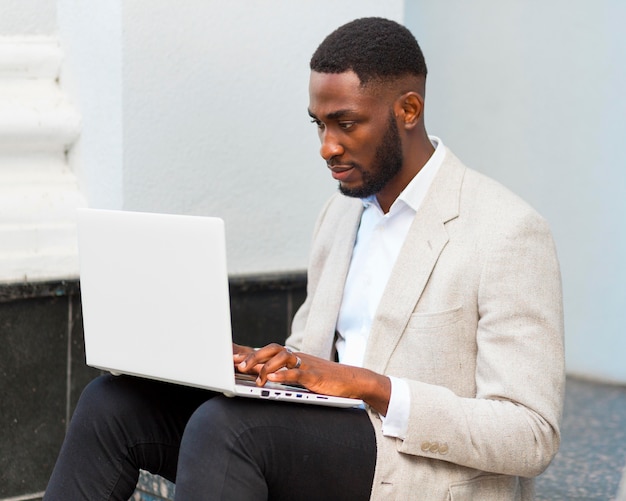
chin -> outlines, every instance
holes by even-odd
[[[363,186],[347,186],[340,183],[338,186],[339,191],[344,195],[349,197],[356,198],[365,198],[373,194],[366,191]]]

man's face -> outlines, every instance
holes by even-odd
[[[402,143],[391,105],[377,93],[362,88],[357,75],[352,72],[333,74],[312,72],[310,82],[310,99],[309,114],[317,125],[321,143],[320,154],[325,159],[333,177],[339,181],[339,188],[342,193],[349,196],[362,198],[380,193],[400,171],[403,164]]]

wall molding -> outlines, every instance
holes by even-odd
[[[24,282],[71,278],[78,276],[78,266],[75,229],[75,209],[86,205],[75,176],[67,163],[67,152],[78,138],[80,131],[80,115],[59,86],[58,79],[63,58],[58,39],[51,37],[0,37],[0,282]]]
[[[13,36],[9,37],[0,37],[0,78],[7,76],[11,78],[17,78],[56,79],[59,74],[59,70],[62,59],[62,54],[57,39],[53,37],[41,36]]]
[[[54,38],[46,37],[0,37],[0,149],[35,151],[40,149],[67,150],[78,136],[80,128],[80,117],[61,91],[57,81],[62,60],[62,56],[58,41]]]

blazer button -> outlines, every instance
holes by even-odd
[[[429,451],[431,446],[431,443],[427,441],[423,442],[422,442],[421,446],[421,450],[425,452]]]
[[[439,453],[443,455],[445,455],[448,453],[449,449],[449,447],[447,443],[441,443],[439,447]]]
[[[433,442],[430,447],[429,450],[431,453],[436,453],[439,449],[439,445],[437,442]]]

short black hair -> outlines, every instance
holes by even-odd
[[[383,81],[409,75],[427,77],[427,68],[422,52],[416,39],[408,29],[397,22],[377,17],[368,17],[354,20],[338,28],[324,39],[311,58],[310,70],[321,73],[341,73],[351,70],[355,72],[363,86],[372,81]]]

